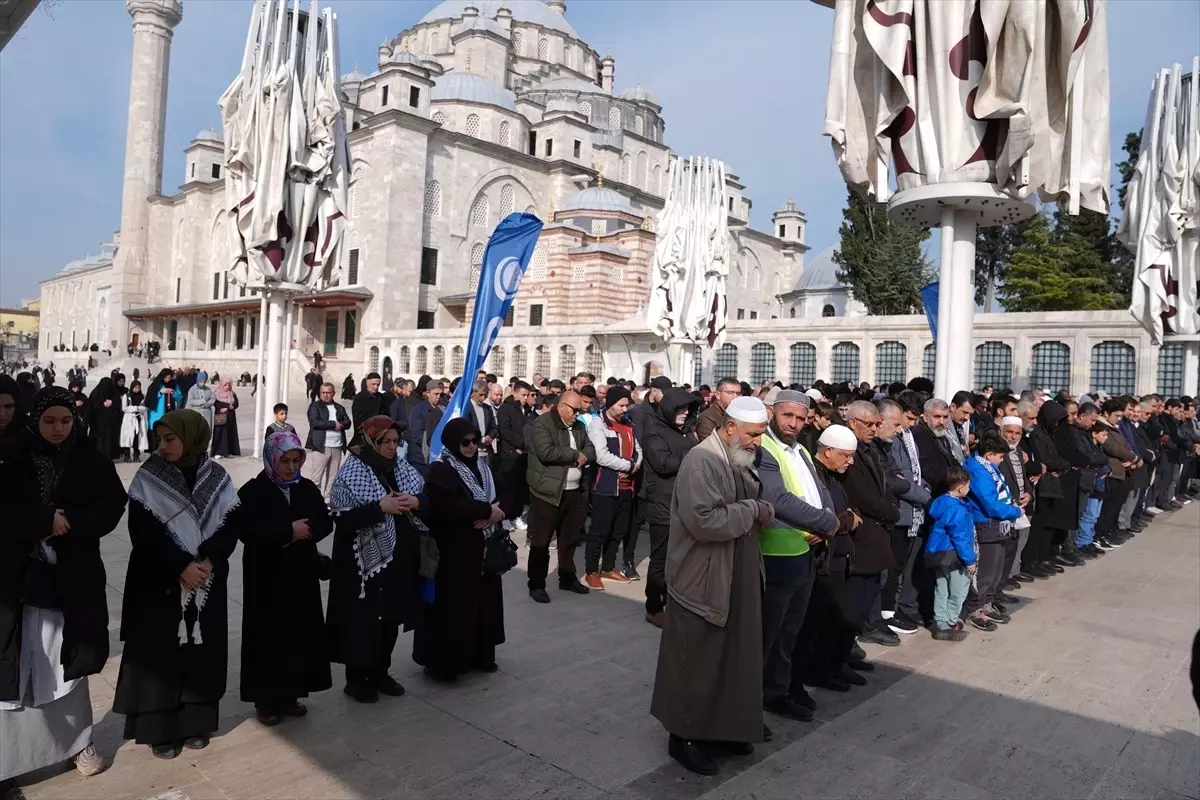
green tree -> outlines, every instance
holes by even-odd
[[[1115,301],[1111,285],[1103,275],[1099,252],[1077,232],[1061,231],[1051,227],[1050,221],[1044,214],[1038,214],[1025,225],[1023,240],[1013,252],[1005,282],[998,288],[998,295],[1006,310],[1015,312],[1032,311],[1094,310],[1112,308]]]
[[[1142,131],[1127,133],[1123,147],[1127,156],[1126,160],[1117,164],[1116,166],[1121,176],[1121,184],[1117,191],[1120,209],[1125,209],[1128,184],[1134,173],[1140,154]]]
[[[996,287],[1005,281],[1009,263],[1013,253],[1022,243],[1025,223],[993,227],[979,228],[977,233],[975,267],[975,303],[984,307],[984,311],[989,313],[995,310],[994,305]]]
[[[853,297],[864,304],[870,314],[877,315],[915,313],[922,308],[920,290],[932,277],[931,266],[922,253],[921,243],[930,236],[929,231],[908,226],[888,219],[886,205],[869,203],[850,190],[840,229],[841,245],[834,257],[837,279],[848,286]]]
[[[1114,221],[1105,214],[1081,208],[1079,215],[1069,215],[1060,208],[1055,211],[1054,239],[1070,248],[1077,273],[1083,269],[1085,264],[1096,270],[1095,274],[1102,279],[1109,290],[1111,304],[1107,308],[1120,308],[1128,305],[1132,276],[1132,261],[1123,257],[1129,251],[1116,239]]]

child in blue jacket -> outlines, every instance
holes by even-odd
[[[933,639],[943,641],[961,641],[967,635],[959,618],[976,566],[974,519],[965,499],[970,489],[971,475],[960,467],[950,467],[946,474],[948,492],[934,499],[929,509],[930,516],[933,521],[926,543],[925,564],[934,571],[935,579]]]

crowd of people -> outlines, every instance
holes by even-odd
[[[143,394],[138,377],[105,376],[90,393],[0,377],[0,493],[9,523],[0,541],[0,780],[72,758],[81,774],[96,774],[107,763],[92,742],[87,676],[101,671],[109,654],[106,576],[98,542],[126,517],[132,548],[124,581],[121,661],[113,709],[125,717],[124,735],[165,760],[207,745],[217,728],[229,657],[229,564],[240,541],[243,570],[240,694],[264,726],[307,714],[303,698],[333,686],[332,663],[345,665],[344,694],[363,704],[405,693],[388,671],[401,631],[413,631],[412,658],[433,681],[452,683],[470,671],[494,672],[504,635],[503,574],[518,562],[512,533],[525,531],[528,597],[545,605],[553,550],[558,590],[569,598],[639,581],[639,531],[649,531],[644,619],[662,630],[651,712],[668,731],[668,753],[690,771],[715,775],[721,753],[746,755],[771,735],[763,713],[810,721],[817,706],[806,686],[847,693],[875,669],[863,645],[893,647],[920,629],[947,643],[1009,624],[1021,583],[1050,579],[1124,545],[1156,515],[1176,510],[1195,497],[1200,433],[1192,399],[987,391],[937,398],[926,379],[885,386],[747,384],[731,378],[695,389],[658,376],[647,385],[580,374],[568,381],[475,376],[465,414],[440,426],[454,383],[425,376],[413,381],[367,374],[344,407],[332,382],[309,382],[308,438],[302,443],[282,402],[266,431],[261,471],[238,489],[218,459],[237,454],[236,395],[229,383],[197,372],[163,369]],[[126,491],[112,462],[148,451]],[[332,535],[330,558],[316,545]],[[324,609],[320,581],[330,582]]]

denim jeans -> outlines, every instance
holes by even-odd
[[[957,622],[970,586],[970,577],[966,569],[949,570],[944,568],[938,568],[935,572],[933,611],[935,623],[938,628],[950,628]]]
[[[1101,498],[1095,497],[1089,497],[1080,515],[1075,541],[1076,546],[1082,548],[1093,543],[1096,531],[1095,527],[1100,515],[1102,503]]]

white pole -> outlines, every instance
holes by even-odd
[[[947,401],[957,390],[973,390],[971,379],[973,356],[974,270],[977,225],[972,215],[966,212],[955,212],[952,265],[955,274],[950,302],[950,317],[949,326],[944,335],[939,326],[939,340],[943,335],[947,344]]]
[[[285,298],[285,329],[283,355],[284,359],[282,378],[277,395],[278,399],[275,401],[286,403],[289,385],[292,359],[293,317],[294,300],[289,293]]]
[[[1183,343],[1183,394],[1195,397],[1200,391],[1200,341],[1189,341]]]
[[[264,430],[267,411],[277,400],[268,400],[278,396],[282,375],[282,356],[284,352],[283,338],[285,334],[284,323],[284,306],[286,302],[286,292],[277,290],[272,292],[268,299],[267,320],[266,359],[265,387],[260,387],[259,391],[264,394],[264,417],[262,426]],[[256,430],[255,439],[261,438],[261,431]]]
[[[256,344],[258,352],[257,369],[254,379],[255,405],[255,430],[265,430],[266,425],[264,412],[265,396],[262,390],[262,381],[264,374],[264,362],[267,315],[267,291],[265,287],[261,291],[260,314],[257,327],[257,339]],[[256,435],[253,439],[254,443],[253,455],[256,459],[261,457],[262,443],[261,437]]]
[[[939,275],[939,294],[937,314],[937,334],[935,346],[935,396],[948,402],[954,391],[951,387],[948,360],[950,351],[951,305],[953,301],[954,272],[952,268],[954,251],[955,212],[948,208],[942,211]]]

